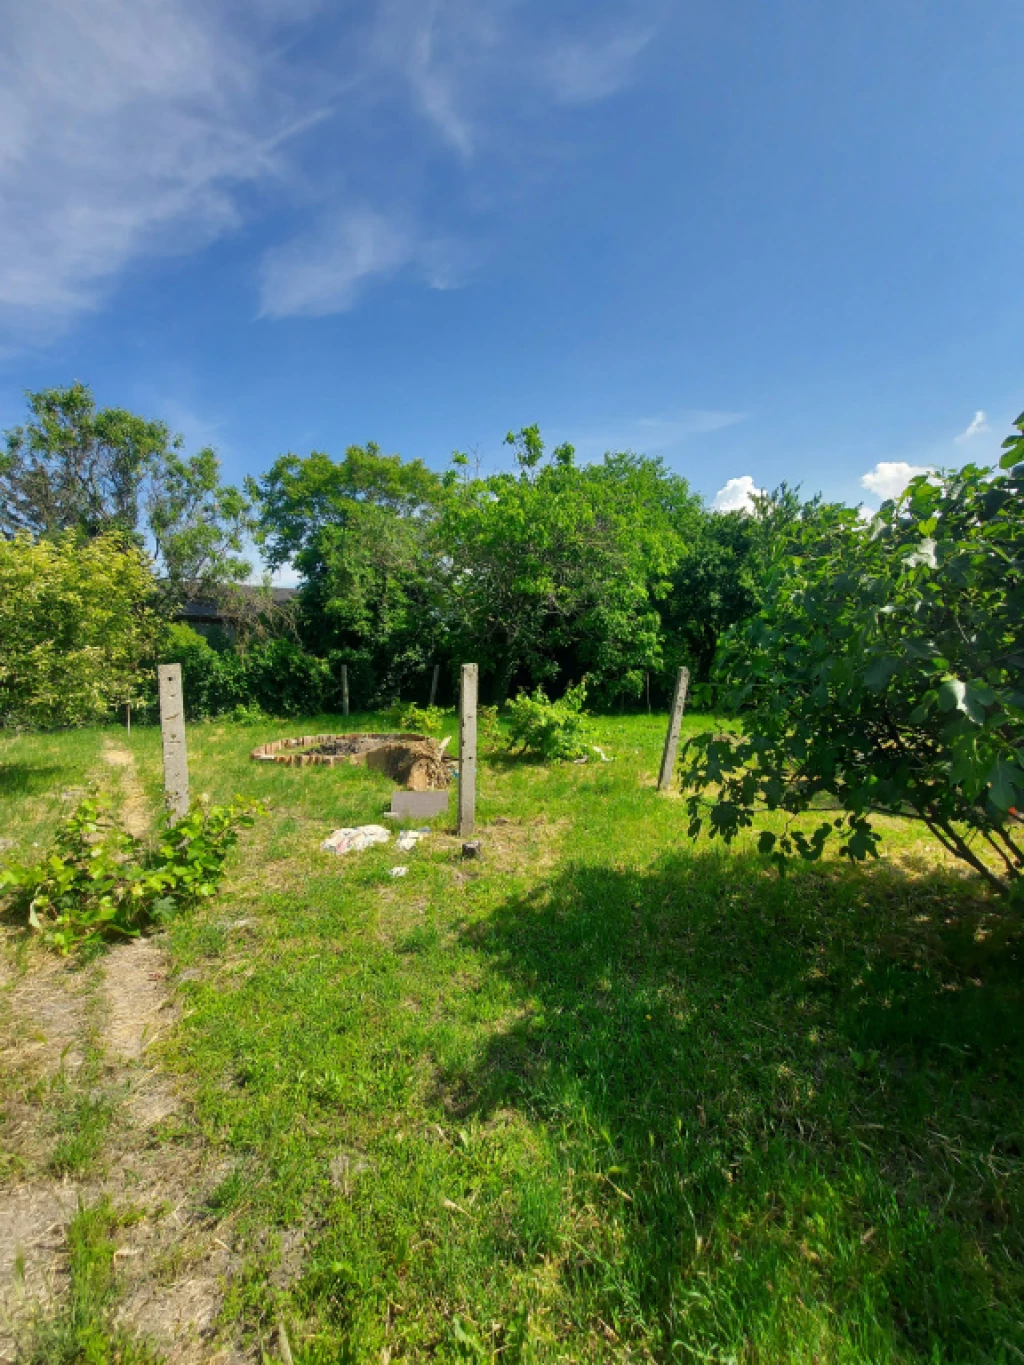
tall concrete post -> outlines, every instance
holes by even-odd
[[[659,790],[668,790],[671,785],[677,756],[681,724],[685,706],[689,680],[689,670],[685,667],[680,667],[674,692],[668,732],[666,738],[658,784]]]
[[[440,666],[436,663],[433,668],[431,685],[430,689],[428,706],[433,707],[435,703],[439,679]]]
[[[181,669],[180,663],[160,665],[158,669],[159,697],[164,775],[165,800],[171,820],[178,820],[187,815],[189,808],[189,789]]]
[[[477,747],[478,664],[462,664],[460,684],[458,821],[457,831],[460,836],[471,835],[475,826],[475,814]]]
[[[348,671],[347,664],[341,664],[341,671],[342,697],[342,714],[347,717],[349,714],[349,694]]]

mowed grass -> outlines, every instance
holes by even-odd
[[[223,1312],[248,1340],[279,1360],[282,1324],[296,1365],[398,1361],[1012,1362],[1024,1359],[1024,951],[1020,918],[945,861],[912,822],[888,821],[887,861],[861,870],[827,861],[780,878],[743,845],[732,850],[686,840],[683,803],[654,791],[664,717],[596,720],[594,738],[615,761],[544,767],[485,750],[480,775],[481,861],[464,861],[448,820],[409,854],[387,846],[336,860],[317,847],[332,827],[378,821],[390,784],[362,768],[292,770],[249,762],[249,748],[271,737],[345,728],[337,717],[260,726],[198,725],[188,731],[193,790],[221,800],[239,791],[260,796],[271,810],[241,842],[223,895],[169,933],[185,1015],[163,1058],[189,1080],[204,1133],[231,1161],[209,1213],[225,1220],[240,1260]],[[138,729],[127,742],[156,808],[160,784],[159,733]],[[65,736],[5,741],[0,762],[45,755],[56,766]],[[82,772],[102,741],[89,733],[71,737]],[[17,824],[18,790],[0,793],[0,819]],[[351,728],[380,728],[379,718],[358,717]]]

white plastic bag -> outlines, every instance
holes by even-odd
[[[390,838],[390,832],[380,825],[367,825],[360,827],[348,827],[335,830],[320,844],[321,851],[330,852],[340,856],[353,851],[361,851],[373,845],[387,842]]]

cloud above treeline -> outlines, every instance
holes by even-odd
[[[731,478],[716,493],[711,507],[714,511],[723,513],[740,511],[753,512],[755,497],[763,495],[764,491],[756,485],[752,476],[744,475]]]
[[[899,497],[914,477],[932,472],[933,466],[912,464],[905,461],[884,461],[876,464],[873,469],[864,474],[861,479],[861,486],[867,491],[885,500]]]
[[[977,410],[967,428],[955,438],[958,443],[965,443],[981,433],[988,433],[991,429],[988,422],[986,413],[982,410]]]
[[[484,253],[467,228],[464,205],[452,203],[450,221],[422,201],[423,169],[433,157],[447,156],[470,197],[476,179],[501,160],[518,114],[603,100],[633,81],[655,30],[642,5],[609,25],[600,14],[560,35],[540,0],[510,6],[503,0],[377,0],[360,7],[334,7],[317,0],[257,0],[242,9],[225,0],[36,0],[7,8],[0,56],[0,324],[11,336],[48,335],[105,300],[128,270],[159,256],[197,252],[246,225],[265,230],[251,276],[260,297],[253,310],[269,318],[350,309],[364,285],[406,272],[429,287],[450,288],[465,282]]]
[[[895,461],[881,461],[861,477],[861,485],[864,490],[884,500],[897,498],[901,495],[913,478],[934,472],[936,466],[932,464],[920,464],[899,460]],[[952,439],[957,444],[964,444],[991,431],[986,412],[978,409],[965,429]]]

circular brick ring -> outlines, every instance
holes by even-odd
[[[320,765],[331,767],[346,763],[354,765],[365,763],[367,754],[386,745],[408,743],[424,744],[426,737],[416,734],[351,733],[308,735],[269,742],[252,750],[251,759],[262,762],[272,762],[290,766]]]

